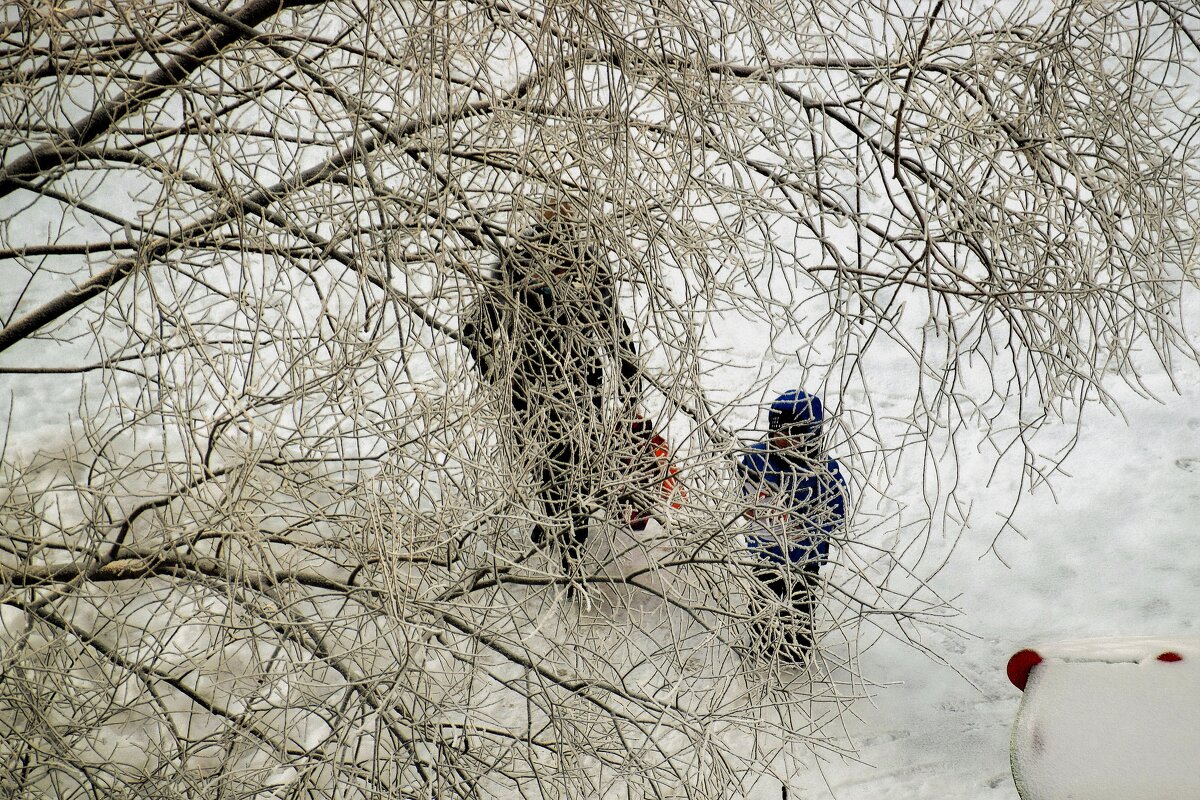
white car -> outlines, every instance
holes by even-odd
[[[1162,638],[1136,637],[1084,640],[1046,644],[1019,651],[1008,661],[1008,677],[1024,693],[1013,729],[1010,754],[1014,780],[1022,800],[1180,800],[1200,798],[1200,638]]]

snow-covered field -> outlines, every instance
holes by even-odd
[[[1193,366],[1176,375],[1175,389],[1164,376],[1150,372],[1146,385],[1159,402],[1123,390],[1116,393],[1126,418],[1112,415],[1096,403],[1086,409],[1076,448],[1052,483],[1023,498],[1014,518],[1015,530],[1006,530],[990,550],[1000,519],[982,511],[955,545],[951,529],[930,548],[950,556],[931,586],[960,612],[944,626],[917,626],[920,648],[884,635],[861,649],[859,671],[870,685],[869,698],[855,703],[844,719],[848,737],[840,744],[857,752],[856,759],[812,753],[787,781],[788,797],[840,800],[911,800],[917,798],[1017,800],[1009,763],[1009,735],[1022,695],[1005,678],[1008,656],[1031,643],[1095,636],[1151,635],[1164,637],[1200,635],[1200,409],[1200,371]],[[4,376],[0,415],[21,423],[10,431],[10,447],[45,445],[77,410],[76,397],[46,397],[37,378]],[[957,464],[944,466],[958,475],[963,497],[1007,498],[1018,492],[1016,470],[990,473],[994,458],[963,453]],[[732,359],[754,374],[774,373],[763,396],[803,381],[778,362],[759,369],[767,338],[756,336],[742,341],[730,340]],[[901,502],[922,503],[920,474],[910,474],[896,482]],[[750,791],[746,800],[773,800],[780,797],[780,781],[765,775]],[[870,407],[882,413],[901,413],[907,393],[897,390],[893,396],[870,396]],[[866,398],[848,394],[839,402],[844,419],[867,413]],[[755,436],[763,421],[748,404],[737,421],[746,436]],[[847,453],[835,451],[851,476],[861,467]],[[1065,439],[1073,432],[1064,426],[1045,431],[1049,439]],[[899,367],[891,386],[905,386]],[[557,618],[563,608],[546,611]]]
[[[1005,677],[1008,656],[1031,643],[1094,636],[1152,635],[1165,637],[1199,635],[1200,580],[1200,372],[1193,369],[1177,376],[1178,395],[1163,377],[1152,377],[1148,384],[1162,402],[1145,399],[1127,391],[1119,396],[1127,419],[1112,415],[1096,404],[1086,411],[1078,445],[1050,490],[1040,489],[1024,499],[1015,517],[1017,532],[1007,530],[990,553],[995,526],[984,519],[957,543],[948,562],[935,579],[934,588],[960,611],[948,627],[919,627],[920,644],[945,660],[943,665],[908,644],[885,636],[862,650],[860,667],[863,677],[874,684],[869,699],[857,702],[846,719],[849,746],[857,750],[857,760],[816,754],[788,780],[789,797],[844,800],[936,798],[1016,800],[1009,764],[1009,734],[1022,696]],[[17,419],[29,419],[23,409],[61,419],[74,411],[73,404],[58,408],[47,398],[18,393],[11,396]],[[780,782],[766,776],[750,789],[749,800],[780,798]],[[983,487],[990,476],[964,458],[963,485]],[[988,488],[1000,495],[1015,490],[1015,475],[1012,483]]]

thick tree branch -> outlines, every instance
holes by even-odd
[[[124,91],[119,98],[105,102],[87,116],[76,123],[64,138],[37,146],[8,164],[0,172],[0,199],[18,189],[22,180],[30,180],[70,163],[78,149],[109,131],[115,124],[175,86],[207,60],[244,37],[247,31],[286,8],[313,4],[323,0],[251,0],[231,15],[240,25],[224,25],[211,29],[171,60]]]

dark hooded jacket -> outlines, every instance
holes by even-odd
[[[510,405],[505,410],[521,444],[537,439],[584,448],[613,428],[612,421],[604,423],[602,411],[607,405],[631,420],[638,400],[638,371],[629,326],[619,312],[612,275],[600,254],[587,244],[573,239],[561,228],[539,227],[523,233],[519,250],[504,256],[480,299],[467,311],[462,329],[463,340],[484,379],[497,388]]]

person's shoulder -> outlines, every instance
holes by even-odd
[[[741,459],[740,465],[745,471],[761,474],[776,471],[771,462],[766,442],[757,442],[748,447]]]

